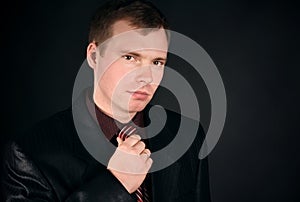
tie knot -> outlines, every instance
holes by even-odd
[[[122,139],[123,140],[124,140],[131,135],[136,131],[136,128],[132,126],[128,125],[125,125],[121,130],[118,135],[118,137]]]

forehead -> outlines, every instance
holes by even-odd
[[[111,51],[126,50],[130,51],[139,50],[156,50],[160,52],[167,52],[168,48],[168,42],[166,32],[163,28],[158,29],[146,28],[138,29],[131,26],[129,21],[121,20],[116,22],[112,26],[112,37],[105,42],[105,46]]]

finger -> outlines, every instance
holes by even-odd
[[[148,158],[145,163],[146,163],[146,167],[148,170],[148,172],[151,167],[153,163],[153,160],[150,158]]]
[[[149,156],[151,155],[151,151],[148,149],[144,149],[142,152],[142,154],[145,154]]]
[[[130,146],[132,146],[138,143],[141,139],[142,138],[138,135],[135,134],[130,136],[123,142],[124,145],[132,147]]]
[[[135,152],[136,150],[136,154],[140,154],[144,151],[145,147],[146,146],[144,142],[140,141],[138,142],[134,145],[133,144],[132,148]]]
[[[145,161],[147,161],[149,158],[151,153],[149,149],[145,149],[141,152],[140,157]]]

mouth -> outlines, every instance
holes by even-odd
[[[151,94],[145,91],[128,91],[128,93],[130,93],[132,97],[132,98],[140,100],[146,100],[150,95]]]

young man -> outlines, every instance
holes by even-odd
[[[82,109],[94,119],[88,120],[84,117],[78,117],[84,122],[95,122],[100,128],[99,133],[118,148],[110,157],[107,165],[102,164],[95,160],[78,137],[75,127],[71,108],[59,113],[40,123],[25,136],[21,139],[9,144],[6,150],[5,162],[4,189],[7,201],[21,200],[30,201],[102,201],[106,202],[119,201],[195,201],[206,202],[210,200],[208,177],[207,159],[199,161],[198,154],[204,135],[200,127],[194,142],[185,154],[173,164],[162,170],[148,173],[153,162],[150,156],[151,152],[159,150],[168,144],[176,134],[177,125],[182,117],[174,112],[167,111],[167,122],[156,138],[141,138],[143,131],[139,129],[148,124],[147,108],[163,76],[167,56],[169,35],[166,30],[168,26],[163,15],[150,3],[142,0],[124,1],[109,1],[97,11],[91,24],[89,44],[87,48],[87,61],[94,74],[94,87],[92,93],[87,95],[76,107]],[[89,131],[93,130],[88,123],[83,134],[87,139]],[[104,149],[99,147],[99,151]]]

